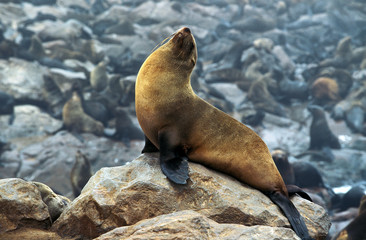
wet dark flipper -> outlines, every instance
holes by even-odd
[[[186,184],[189,177],[188,172],[188,162],[186,157],[178,157],[168,160],[160,160],[160,162],[161,168],[164,174],[172,181],[177,184]]]
[[[163,172],[170,180],[177,184],[186,184],[189,177],[188,172],[188,159],[185,155],[183,150],[175,140],[177,139],[175,136],[174,131],[164,131],[159,133],[160,158],[160,165]]]
[[[146,136],[145,134],[145,145],[142,151],[142,153],[146,153],[159,152],[159,150]]]
[[[313,202],[313,201],[309,195],[304,190],[299,187],[295,185],[286,185],[287,190],[290,197],[291,196],[297,194],[301,197],[309,201]]]
[[[297,235],[303,240],[314,240],[310,236],[306,225],[303,219],[298,211],[291,201],[284,195],[279,192],[273,192],[269,194],[268,195],[268,196],[283,212],[289,221],[291,225],[291,226]]]

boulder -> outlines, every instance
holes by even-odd
[[[127,148],[123,143],[105,138],[100,138],[92,134],[81,134],[85,142],[81,142],[78,138],[66,131],[61,131],[55,135],[48,137],[42,141],[31,144],[23,148],[19,154],[22,161],[22,163],[17,176],[27,180],[43,182],[59,193],[66,196],[71,197],[71,190],[70,173],[76,157],[76,153],[79,149],[88,158],[91,163],[94,172],[104,166],[118,166],[122,165],[138,156],[138,152],[143,147],[137,142],[131,142],[131,147]]]
[[[48,114],[44,112],[39,108],[31,105],[24,105],[20,106],[16,106],[14,110],[15,112],[15,118],[13,124],[7,127],[0,122],[0,127],[4,127],[4,129],[0,135],[4,136],[8,139],[22,138],[39,137],[45,136],[51,132],[55,131],[62,126],[62,121],[56,119],[52,117]]]
[[[195,239],[199,240],[216,239],[224,240],[239,239],[252,239],[271,240],[275,239],[290,240],[299,239],[293,231],[287,228],[262,226],[246,226],[238,224],[220,224],[208,218],[203,215],[191,210],[187,210],[159,216],[154,218],[143,220],[131,226],[117,228],[107,233],[100,236],[96,240],[129,239],[157,239],[162,240],[185,239]]]
[[[21,239],[24,240],[35,240],[33,239],[42,240],[51,240],[49,239],[56,240],[67,240],[64,238],[62,238],[58,235],[56,233],[45,230],[34,228],[23,228],[8,232],[7,232],[0,234],[0,239],[15,240]]]
[[[16,99],[44,100],[42,91],[44,82],[43,81],[43,76],[49,71],[44,67],[35,62],[28,62],[20,59],[12,58],[8,60],[4,60],[0,59],[0,80],[0,89],[10,94]]]
[[[52,227],[52,230],[65,237],[82,237],[86,239],[94,238],[117,227],[133,225],[142,220],[183,210],[193,210],[219,223],[253,226],[257,225],[273,227],[290,228],[288,220],[274,203],[269,198],[259,191],[240,182],[227,175],[209,169],[199,164],[189,163],[190,171],[190,179],[187,185],[173,185],[160,170],[158,154],[144,154],[123,167],[103,168],[92,177],[82,191],[80,196],[73,201],[68,209],[64,211]],[[325,239],[330,225],[326,211],[320,206],[296,196],[292,200],[307,224],[311,236],[317,239]]]
[[[23,227],[29,227],[43,229],[49,228],[51,224],[50,217],[47,205],[43,201],[40,193],[36,185],[18,178],[9,178],[7,179],[0,179],[0,234],[20,228]],[[3,239],[0,235],[1,240]]]

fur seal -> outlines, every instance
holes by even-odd
[[[358,216],[354,219],[339,233],[333,238],[332,239],[337,240],[350,239],[348,240],[358,239],[362,240],[366,239],[366,233],[365,229],[366,221],[366,195],[364,195],[361,200],[358,212]]]
[[[191,87],[190,78],[197,61],[197,54],[196,43],[189,28],[185,27],[177,31],[167,42],[151,53],[140,68],[136,81],[136,114],[140,125],[147,137],[146,145],[154,145],[153,150],[159,149],[160,155],[160,165],[163,173],[173,182],[177,184],[186,184],[189,177],[188,172],[188,160],[199,163],[228,174],[266,194],[283,211],[297,235],[302,239],[311,239],[304,221],[296,208],[289,199],[287,190],[283,180],[272,159],[270,151],[264,142],[254,131],[225,113],[219,110],[197,96]]]
[[[106,68],[106,63],[102,61],[91,71],[90,76],[90,84],[92,87],[94,89],[99,92],[103,90],[107,87],[108,78]]]
[[[116,131],[113,135],[112,138],[118,140],[120,140],[128,146],[129,146],[130,139],[131,140],[143,140],[144,136],[142,132],[139,128],[135,126],[129,116],[127,111],[121,107],[117,107],[115,110],[115,117],[116,115],[115,124]]]
[[[67,198],[63,196],[56,194],[50,187],[43,183],[39,182],[32,182],[38,189],[41,195],[42,201],[47,205],[50,217],[51,217],[52,222],[56,221],[57,219],[66,208],[70,205],[71,201]]]
[[[311,89],[312,95],[316,102],[323,104],[323,103],[334,102],[338,101],[340,99],[339,92],[338,94],[339,90],[338,84],[334,79],[326,77],[321,77],[317,79],[316,79],[314,83],[312,84]]]
[[[321,107],[314,105],[310,105],[309,104],[308,109],[311,113],[313,115],[313,119],[310,128],[310,143],[309,150],[322,150],[326,148],[340,149],[341,147],[338,139],[333,133],[330,129],[327,122],[324,111]]]
[[[348,192],[343,195],[341,200],[339,204],[339,206],[336,206],[334,207],[339,209],[339,211],[344,211],[350,208],[357,208],[359,205],[362,198],[365,194],[365,191],[363,187],[357,186],[353,186]]]
[[[5,92],[4,92],[0,90],[0,103],[1,101],[0,110],[0,115],[10,115],[9,122],[9,124],[12,124],[14,120],[15,116],[14,113],[14,109],[15,101],[13,97]]]
[[[302,188],[326,188],[326,187],[323,181],[322,176],[318,169],[312,164],[308,162],[297,161],[292,163],[292,166],[295,177],[295,185],[296,185]]]
[[[286,116],[286,112],[283,106],[277,102],[273,96],[270,93],[268,89],[268,85],[264,78],[262,78],[253,82],[250,87],[248,92],[247,97],[254,105],[256,109],[264,111],[278,116],[282,116],[282,117]]]
[[[90,178],[93,174],[92,172],[90,163],[87,157],[78,150],[75,157],[75,161],[70,174],[70,178],[73,191],[73,194],[75,198],[79,196],[83,188],[89,180]]]
[[[288,157],[289,155],[287,151],[277,148],[279,149],[274,149],[272,152],[272,157],[284,181],[286,185],[291,184],[295,184],[295,177],[294,170],[292,166],[288,160]]]
[[[61,129],[67,129],[72,132],[77,133],[83,133],[87,132],[92,133],[98,136],[104,135],[104,128],[102,123],[94,119],[85,113],[82,105],[82,101],[77,91],[73,91],[72,96],[65,104],[62,111],[63,125]]]
[[[308,109],[313,117],[310,128],[309,132],[310,138],[310,142],[308,150],[295,156],[296,158],[300,158],[306,155],[310,155],[315,158],[323,161],[332,162],[335,158],[333,153],[331,149],[340,149],[341,147],[340,143],[337,136],[335,136],[329,127],[325,114],[323,110],[320,106],[314,105],[308,105]]]

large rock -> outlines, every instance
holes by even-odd
[[[19,153],[22,163],[17,176],[27,180],[43,182],[59,193],[71,198],[71,189],[70,175],[71,169],[75,161],[76,153],[79,150],[87,157],[91,164],[94,172],[104,166],[118,166],[122,165],[138,156],[138,152],[143,146],[134,142],[131,143],[131,147],[127,148],[123,143],[105,138],[100,138],[92,134],[82,134],[84,141],[83,143],[77,138],[66,131],[62,131],[53,136],[47,138],[41,142],[28,145]]]
[[[42,229],[46,229],[50,227],[51,221],[47,205],[42,200],[41,195],[37,187],[33,184],[20,179],[12,178],[7,179],[1,179],[0,182],[0,234],[22,227],[30,227]]]
[[[42,240],[65,240],[65,238],[62,238],[58,235],[56,233],[45,230],[34,228],[22,228],[13,231],[0,234],[0,239],[13,240],[20,240],[18,239],[27,240],[35,240],[33,239]]]
[[[9,60],[4,60],[0,59],[0,89],[10,94],[17,99],[19,98],[35,100],[44,100],[43,91],[43,86],[44,84],[43,79],[44,75],[48,72],[46,68],[42,66],[35,62],[29,62],[19,59],[13,58]]]
[[[71,206],[67,209],[53,225],[52,229],[62,236],[81,236],[87,239],[94,238],[117,227],[131,225],[139,221],[161,215],[184,210],[193,210],[219,223],[241,224],[250,226],[255,225],[263,225],[273,227],[290,227],[288,220],[271,200],[262,193],[241,183],[227,175],[208,169],[200,164],[190,163],[190,180],[187,185],[173,185],[162,173],[159,165],[158,154],[142,155],[124,167],[103,168],[92,177],[84,188],[80,196],[72,202]],[[305,220],[311,235],[317,239],[325,239],[330,225],[328,217],[323,208],[299,197],[293,197],[292,200]]]
[[[26,138],[46,136],[46,135],[59,129],[62,125],[62,121],[56,119],[52,117],[48,114],[42,111],[37,107],[30,105],[24,105],[20,106],[16,106],[14,110],[15,114],[15,118],[12,125],[8,126],[6,122],[0,122],[0,126],[4,129],[0,134],[0,136],[3,136],[10,140],[17,138]]]
[[[279,239],[283,240],[287,239],[290,240],[299,239],[293,231],[287,228],[262,226],[246,226],[238,224],[220,224],[208,218],[203,215],[191,210],[187,210],[159,216],[154,218],[141,221],[132,226],[117,228],[107,233],[100,236],[96,240],[129,239],[157,239],[162,240],[185,239],[195,239],[199,240],[214,239],[226,240],[237,239],[255,239],[268,240]]]

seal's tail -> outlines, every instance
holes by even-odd
[[[314,240],[310,236],[308,232],[307,226],[306,226],[304,221],[300,214],[289,198],[279,192],[273,192],[268,195],[271,200],[283,211],[285,215],[288,219],[293,229],[298,236],[303,240]]]

